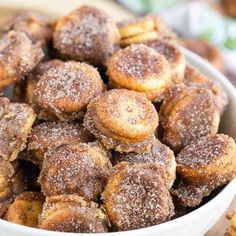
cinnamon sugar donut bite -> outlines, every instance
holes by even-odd
[[[1,96],[0,101],[0,158],[11,161],[16,160],[18,153],[24,149],[26,145],[27,138],[31,130],[31,128],[35,120],[36,116],[33,110],[29,105],[21,103],[10,103],[9,99]]]
[[[158,125],[158,115],[152,103],[143,95],[134,91],[122,89],[116,89],[105,92],[98,97],[92,100],[88,106],[84,121],[84,126],[108,149],[115,149],[115,151],[124,152],[131,152],[133,151],[138,153],[149,152],[153,143],[155,142],[155,138],[154,133]]]
[[[108,216],[114,229],[118,231],[137,229],[162,223],[169,219],[173,214],[173,205],[164,176],[164,171],[156,165],[150,164],[135,164],[131,165],[125,162],[122,162],[114,167],[114,172],[110,177],[103,193],[102,196]]]
[[[185,70],[185,74],[184,78],[183,83],[189,87],[204,89],[207,89],[211,91],[215,98],[215,102],[221,114],[223,113],[228,103],[228,98],[227,94],[218,82],[205,76],[202,74],[195,68],[189,65],[187,65]]]
[[[159,40],[152,40],[154,41],[149,41],[145,44],[148,46],[152,48],[164,56],[169,63],[170,65],[171,76],[171,80],[175,83],[178,83],[182,81],[184,77],[185,72],[186,62],[184,55],[177,46],[167,41]]]
[[[14,201],[9,207],[4,218],[6,220],[10,222],[18,224],[37,228],[38,226],[38,217],[41,213],[44,200],[44,198],[42,194],[37,192],[24,192],[18,195],[17,195]]]
[[[214,97],[210,91],[206,90],[194,89],[184,86],[180,86],[175,88],[169,96],[167,96],[161,106],[159,116],[160,114],[160,123],[163,130],[163,134],[162,141],[169,146],[175,151],[177,152],[190,143],[190,142],[208,134],[213,135],[217,133],[219,125],[220,118],[220,114],[215,103]]]
[[[48,115],[53,116],[62,121],[68,120],[72,120],[81,119],[84,115],[87,106],[90,100],[91,99],[102,93],[105,87],[98,71],[93,67],[87,64],[73,61],[63,62],[59,63],[54,61],[53,65],[48,66],[51,67],[41,75],[37,83],[34,95],[40,108]]]
[[[161,18],[156,16],[150,15],[145,15],[147,16],[138,17],[134,19],[130,20],[126,20],[118,23],[118,26],[121,37],[121,46],[124,47],[132,44],[143,43],[154,40],[159,39],[161,39],[170,40],[174,38],[174,34]]]
[[[28,139],[28,155],[31,160],[35,163],[41,165],[44,159],[44,155],[50,148],[54,148],[66,144],[76,144],[80,142],[84,142],[85,143],[89,142],[94,141],[94,136],[88,131],[80,124],[76,123],[60,122],[45,122],[35,126],[31,131],[31,133]]]
[[[0,32],[7,32],[11,30],[24,33],[31,39],[33,43],[38,43],[43,46],[47,46],[45,44],[50,40],[52,36],[53,26],[52,22],[46,16],[41,14],[42,13],[31,11],[27,11],[18,14],[8,22],[4,25],[1,27]]]
[[[49,150],[45,155],[39,179],[44,196],[49,196],[61,194],[73,194],[75,193],[83,197],[87,200],[92,200],[96,201],[99,197],[105,186],[107,180],[110,174],[111,168],[112,166],[106,152],[100,147],[83,143],[77,143],[79,144],[64,145],[52,150]]]
[[[64,232],[85,233],[100,233],[108,231],[108,219],[104,211],[94,202],[87,202],[81,197],[75,194],[71,195],[62,195],[54,196],[46,198],[46,202],[44,204],[42,213],[39,218],[39,228],[48,230]]]
[[[172,150],[168,147],[160,142],[160,141],[156,140],[154,144],[152,146],[150,152],[141,154],[135,153],[134,152],[126,153],[114,152],[113,155],[113,163],[117,164],[118,163],[123,161],[135,164],[138,163],[151,163],[161,165],[166,172],[169,184],[167,185],[170,187],[172,186],[176,177],[176,163],[174,154]]]
[[[195,206],[200,203],[203,197],[208,195],[215,189],[227,183],[233,179],[236,175],[236,145],[234,139],[226,135],[222,134],[217,134],[213,136],[206,136],[199,139],[193,142],[187,146],[178,154],[176,158],[177,166],[177,172],[180,177],[185,184],[181,184],[174,193],[181,199],[179,200],[184,204],[190,206]],[[191,197],[193,200],[195,197],[195,201],[191,201]]]
[[[163,95],[169,88],[171,84],[171,77],[170,66],[165,57],[153,49],[143,44],[135,44],[120,50],[113,54],[108,63],[108,70],[107,72],[109,76],[111,86],[117,88],[124,88],[142,93],[148,97],[151,101],[159,101],[163,99]]]
[[[44,54],[42,50],[38,44],[33,44],[31,40],[24,33],[20,32],[12,31],[0,35],[0,91],[4,90],[5,88],[19,80],[24,76],[30,72],[40,61],[43,58]]]
[[[106,13],[93,7],[89,6],[83,6],[73,11],[66,16],[58,20],[55,29],[53,36],[54,47],[63,55],[67,58],[80,61],[85,61],[91,64],[99,66],[105,65],[108,58],[112,55],[114,51],[118,49],[120,37],[118,29],[115,23]]]
[[[16,161],[12,162],[11,163],[2,159],[0,159],[0,218],[4,215],[12,201],[14,200],[15,195],[16,195],[24,191],[27,187],[22,170],[19,165],[20,164]]]

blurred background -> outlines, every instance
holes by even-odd
[[[157,14],[162,16],[168,24],[182,40],[183,45],[206,59],[216,67],[236,84],[236,0],[117,0],[118,3],[131,12],[137,15],[141,15],[149,13]]]

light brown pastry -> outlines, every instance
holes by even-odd
[[[171,84],[171,77],[170,66],[165,57],[153,49],[143,44],[135,44],[120,50],[113,54],[108,63],[108,71],[107,71],[110,81],[110,86],[116,88],[123,88],[136,91],[144,94],[149,99],[152,101],[161,101],[164,95],[168,90]]]
[[[0,64],[0,89],[1,91],[8,87],[9,85],[13,84],[31,71],[40,61],[43,58],[44,54],[42,50],[38,44],[33,44],[26,34],[20,32],[12,31],[8,32],[0,35],[0,59],[1,57]]]
[[[34,95],[37,101],[36,102],[40,108],[44,112],[49,116],[55,117],[61,121],[81,119],[86,111],[86,108],[90,100],[95,97],[102,93],[105,88],[102,80],[97,70],[93,67],[87,64],[73,61],[63,62],[54,61],[53,64],[49,65],[49,69],[43,73],[39,72],[39,79],[36,85]],[[28,86],[28,98],[30,92]],[[41,113],[41,117],[43,116]]]
[[[45,155],[39,179],[44,196],[50,196],[62,194],[77,194],[83,197],[87,200],[91,200],[95,201],[98,200],[100,195],[104,188],[111,171],[112,166],[106,152],[100,147],[83,143],[77,143],[79,144],[64,145],[52,150],[49,150]]]
[[[159,116],[160,114],[160,122],[162,129],[163,127],[162,141],[169,146],[175,151],[177,152],[187,145],[192,141],[206,135],[213,135],[217,133],[219,125],[220,119],[220,115],[219,111],[216,106],[214,97],[211,91],[191,88],[184,86],[178,86],[172,90],[169,96],[167,96],[161,106]]]
[[[14,201],[9,207],[4,218],[6,220],[10,222],[18,224],[37,228],[38,226],[38,217],[41,213],[44,200],[44,198],[42,194],[37,192],[24,192],[18,195],[17,195]]]
[[[131,165],[125,162],[122,162],[114,167],[114,172],[110,177],[103,193],[102,198],[109,218],[114,229],[118,231],[137,229],[162,223],[169,219],[173,214],[173,205],[164,176],[164,170],[153,164],[135,164]]]
[[[8,98],[2,97],[0,99],[0,156],[2,159],[12,161],[16,159],[19,152],[23,150],[26,146],[27,137],[30,134],[31,128],[35,120],[36,116],[33,110],[29,105],[21,103],[11,103]]]
[[[194,207],[200,204],[203,197],[207,196],[215,189],[231,181],[236,175],[236,145],[234,139],[224,134],[215,134],[217,135],[203,137],[193,142],[184,148],[176,157],[177,167],[177,172],[183,183],[180,184],[173,192],[179,199],[182,204],[186,206]]]
[[[103,94],[92,100],[88,106],[84,121],[84,126],[108,149],[114,149],[120,152],[135,152],[140,153],[149,152],[153,143],[155,142],[155,138],[154,133],[158,125],[158,115],[155,108],[147,98],[141,94],[134,91],[122,89],[114,89]]]
[[[120,37],[119,32],[115,23],[106,13],[93,7],[85,5],[73,11],[64,17],[58,20],[57,24],[56,24],[53,36],[54,47],[64,56],[67,58],[80,61],[85,61],[94,65],[100,66],[105,65],[108,58],[112,55],[114,51],[118,49]]]
[[[43,229],[63,232],[86,233],[102,233],[108,231],[108,219],[105,212],[94,202],[87,202],[81,197],[75,194],[71,195],[65,194],[46,198],[46,202],[44,204],[42,213],[39,218],[39,228]]]

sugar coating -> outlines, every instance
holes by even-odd
[[[106,156],[96,148],[83,143],[76,144],[66,145],[61,146],[56,149],[48,151],[45,156],[39,180],[40,181],[43,193],[47,196],[50,196],[60,194],[71,194],[75,193],[89,200],[97,200],[105,185],[108,178],[110,174],[111,164],[107,156]]]
[[[86,63],[82,63],[69,61],[62,64],[49,69],[49,70],[44,73],[38,82],[35,92],[39,104],[42,108],[51,110],[59,119],[63,120],[63,113],[69,113],[78,112],[86,109],[86,107],[90,99],[100,94],[103,90],[104,86],[99,74],[96,69]]]
[[[169,217],[173,215],[173,204],[166,185],[162,177],[163,171],[152,164],[142,164],[128,165],[121,163],[115,167],[113,175],[109,179],[108,183],[102,195],[107,212],[114,228],[119,231],[142,228],[161,223],[169,219]]]
[[[108,221],[107,217],[105,213],[96,203],[92,202],[87,202],[81,197],[75,194],[70,195],[60,195],[46,198],[42,213],[39,218],[39,228],[64,232],[99,233],[103,232],[107,232],[108,228]]]

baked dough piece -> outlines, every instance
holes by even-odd
[[[39,218],[39,228],[43,229],[63,232],[86,233],[100,233],[108,231],[108,219],[105,213],[96,203],[92,202],[87,202],[81,197],[75,194],[71,195],[62,195],[54,196],[46,198],[46,202],[44,204],[42,213]]]
[[[179,199],[182,205],[191,207],[195,207],[201,203],[203,197],[207,196],[215,189],[231,181],[236,175],[236,145],[234,139],[224,134],[215,134],[217,135],[203,137],[193,142],[182,150],[176,157],[177,167],[177,172],[182,181],[173,192]]]
[[[107,92],[92,100],[88,106],[87,113],[84,119],[84,125],[106,148],[111,149],[121,152],[131,152],[133,151],[139,153],[149,152],[153,143],[155,142],[155,138],[154,133],[158,125],[158,115],[155,108],[147,98],[141,94],[134,91],[122,89],[114,89]]]
[[[58,20],[55,29],[53,36],[54,47],[63,55],[67,58],[80,61],[85,61],[94,65],[100,66],[106,64],[107,59],[111,56],[114,51],[118,49],[120,37],[118,29],[115,23],[107,14],[102,11],[90,6],[83,6],[73,11],[66,16]]]
[[[36,116],[33,110],[29,105],[21,103],[10,103],[9,99],[1,96],[0,101],[0,147],[1,145],[0,152],[0,156],[2,159],[12,161],[16,159],[19,152],[23,150],[26,146],[27,137],[30,134],[31,128],[35,120]]]
[[[48,151],[45,156],[40,175],[39,180],[43,192],[45,196],[51,196],[61,194],[73,194],[75,193],[83,197],[87,200],[92,200],[97,201],[104,188],[111,171],[112,166],[106,152],[97,146],[93,146],[83,143],[77,143],[79,144],[64,145],[52,150]]]
[[[38,227],[38,216],[41,214],[43,202],[44,202],[44,198],[42,194],[37,192],[24,192],[18,195],[17,195],[14,201],[9,207],[4,218],[6,220],[10,222],[27,226],[32,227]]]
[[[120,50],[113,54],[108,63],[108,75],[110,79],[110,83],[111,87],[120,88],[124,88],[142,93],[148,97],[151,101],[158,101],[162,100],[165,93],[169,88],[171,84],[171,77],[170,66],[165,57],[153,49],[143,44],[135,44]]]
[[[107,213],[114,229],[118,231],[137,229],[162,223],[170,218],[173,214],[173,205],[164,176],[164,170],[153,164],[135,164],[131,165],[125,162],[122,162],[114,167],[114,172],[110,177],[103,193],[102,196]]]
[[[215,104],[215,100],[213,95],[211,91],[191,88],[184,86],[179,86],[174,88],[169,96],[167,96],[161,106],[159,116],[160,114],[160,123],[163,129],[163,134],[162,141],[169,146],[175,151],[180,151],[184,147],[194,140],[206,135],[213,135],[217,133],[220,120],[220,114]]]
[[[24,76],[30,72],[40,61],[43,58],[44,54],[42,50],[38,44],[33,44],[31,40],[24,33],[20,32],[12,31],[8,32],[0,35],[0,90],[2,91],[10,85],[18,81]]]

